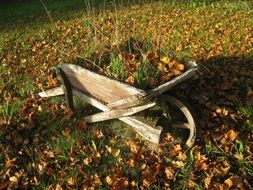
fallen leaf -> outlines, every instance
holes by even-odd
[[[232,88],[233,87],[233,83],[231,82],[224,82],[220,85],[220,89],[223,90],[228,90]]]
[[[61,120],[61,122],[65,122],[70,120],[70,119],[73,115],[73,111],[71,110],[69,110],[65,116],[64,114],[64,116]]]
[[[165,170],[165,174],[167,179],[171,180],[175,178],[174,176],[175,170],[172,169],[172,167],[166,167]]]
[[[169,64],[170,60],[171,59],[167,56],[165,56],[163,57],[159,60],[166,64]]]
[[[184,64],[180,64],[180,63],[176,65],[176,69],[182,71],[184,71],[185,68]]]
[[[135,79],[132,75],[128,77],[125,81],[126,84],[133,85],[135,83]]]
[[[0,190],[7,189],[8,186],[10,182],[8,181],[0,183]]]

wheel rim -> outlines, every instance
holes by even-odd
[[[179,99],[169,95],[161,95],[159,98],[159,103],[166,114],[170,114],[167,112],[171,111],[167,109],[164,110],[165,105],[168,107],[173,106],[178,109],[181,113],[181,117],[183,116],[186,122],[176,123],[175,124],[172,118],[169,118],[169,119],[171,123],[170,123],[174,128],[175,129],[180,129],[180,128],[189,130],[189,134],[186,141],[185,140],[184,148],[187,149],[191,148],[193,145],[195,141],[196,137],[196,124],[193,115],[192,110],[191,112],[189,106],[186,105],[180,100]],[[168,130],[167,126],[161,126],[166,130]],[[172,116],[176,113],[171,113],[172,115]]]

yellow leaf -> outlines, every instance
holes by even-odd
[[[169,64],[170,60],[170,58],[166,56],[165,56],[160,59],[163,63],[168,64]]]
[[[238,159],[238,160],[242,160],[244,157],[242,153],[236,153],[235,155],[234,153],[234,157]]]
[[[13,176],[9,178],[9,181],[17,183],[15,182],[18,182],[18,178],[15,176]]]

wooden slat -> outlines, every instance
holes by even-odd
[[[84,119],[89,123],[97,122],[102,121],[119,118],[122,117],[129,116],[147,109],[157,104],[154,102],[150,102],[152,103],[145,104],[145,105],[128,108],[122,109],[109,110],[109,111],[102,112],[88,116],[87,115]]]
[[[136,131],[140,135],[145,139],[150,141],[156,144],[158,144],[160,140],[160,137],[162,129],[157,127],[158,128],[154,128],[134,118],[130,116],[126,116],[128,117],[117,118],[120,120],[133,127]],[[91,97],[79,92],[80,91],[73,90],[74,95],[75,95],[84,101],[103,111],[109,111],[110,109],[105,105],[93,98],[91,98]]]
[[[76,65],[68,64],[61,64],[59,67],[63,69],[63,70],[68,76],[70,82],[73,87],[74,88],[82,92],[88,93],[88,94],[101,100],[108,103],[114,102],[126,97],[138,94],[145,94],[145,91],[141,90],[120,82],[90,71]]]
[[[38,93],[39,96],[42,97],[51,97],[61,95],[65,94],[64,93],[64,91],[63,86],[59,86],[61,87],[52,88],[54,89],[49,89],[49,90]]]
[[[196,77],[196,72],[197,68],[194,68],[190,69],[182,74],[183,75],[178,76],[171,80],[161,85],[156,88],[150,91],[157,92],[159,94],[161,94],[171,89],[175,86],[183,82],[184,81],[188,80],[194,77],[195,75]]]

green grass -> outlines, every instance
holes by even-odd
[[[1,105],[0,108],[0,115],[2,119],[2,121],[1,122],[9,124],[10,123],[14,120],[16,120],[18,116],[20,108],[21,108],[22,104],[22,102],[21,101],[17,99],[15,102],[6,102],[6,103]]]

